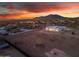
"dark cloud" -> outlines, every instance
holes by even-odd
[[[10,2],[6,3],[7,2],[3,3],[0,3],[0,6],[8,8],[11,8],[19,10],[25,10],[29,12],[32,12],[37,13],[50,11],[53,10],[51,11],[57,10],[61,10],[70,8],[74,5],[75,5],[79,6],[79,3],[68,3],[62,2],[64,3],[60,2],[16,2],[18,3],[14,2]]]
[[[61,3],[48,2],[50,3],[44,2],[35,2],[37,3],[33,2],[25,2],[27,3],[23,2],[24,3],[20,2],[18,3],[1,3],[0,6],[8,8],[12,8],[20,10],[25,10],[29,12],[36,12],[34,13],[40,12],[44,12],[54,10],[58,10],[63,7],[59,5]]]
[[[56,5],[58,4],[54,3],[48,3],[38,2],[40,3],[36,2],[38,3],[17,3],[19,4],[15,3],[14,5],[18,8],[15,9],[20,9],[29,11],[30,12],[37,12],[35,13],[40,12],[51,11],[49,10],[53,9],[51,10],[58,9],[61,7]]]
[[[78,6],[79,6],[79,5],[78,1],[77,3],[72,3],[68,2],[70,3],[66,2],[68,3],[62,2],[64,3],[60,2],[27,2],[25,3],[13,3],[13,5],[17,8],[15,9],[20,9],[27,10],[29,12],[33,12],[37,13],[42,12],[52,11],[59,10],[70,9],[73,5],[73,9],[75,5]]]

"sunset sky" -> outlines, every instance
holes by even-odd
[[[6,2],[8,3],[4,2],[6,3],[0,3],[0,19],[28,19],[36,17],[43,16],[51,14],[56,14],[66,17],[79,17],[79,3],[77,2],[20,2],[14,3],[8,2],[10,3]]]

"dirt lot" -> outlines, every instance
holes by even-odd
[[[50,50],[55,48],[60,50],[64,52],[65,52],[66,56],[70,56],[74,57],[78,56],[79,58],[79,38],[77,34],[77,36],[70,34],[65,33],[53,32],[39,31],[34,31],[32,32],[27,32],[16,35],[7,36],[6,38],[8,38],[6,40],[10,42],[14,45],[16,46],[24,52],[29,55],[32,56],[38,57],[39,55],[39,57],[42,56],[40,57],[46,56],[48,56],[44,54],[50,51]]]

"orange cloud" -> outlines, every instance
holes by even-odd
[[[10,9],[8,10],[10,11],[6,14],[0,14],[0,18],[3,19],[19,19],[28,18],[32,18],[40,16],[43,16],[49,14],[54,14],[55,13],[60,14],[64,16],[70,16],[75,17],[72,15],[78,16],[79,12],[72,12],[72,10],[77,9],[79,8],[79,3],[63,3],[65,2],[60,3],[56,2],[58,3],[53,2],[43,3],[42,2],[38,3],[34,3],[30,2],[32,3],[16,3],[16,5],[12,5],[4,8]],[[70,13],[67,13],[65,12],[70,11]]]

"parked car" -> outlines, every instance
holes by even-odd
[[[2,49],[10,47],[8,43],[7,43],[2,39],[0,39],[0,49]]]
[[[0,35],[5,35],[3,36],[8,35],[8,31],[3,29],[0,29]]]

